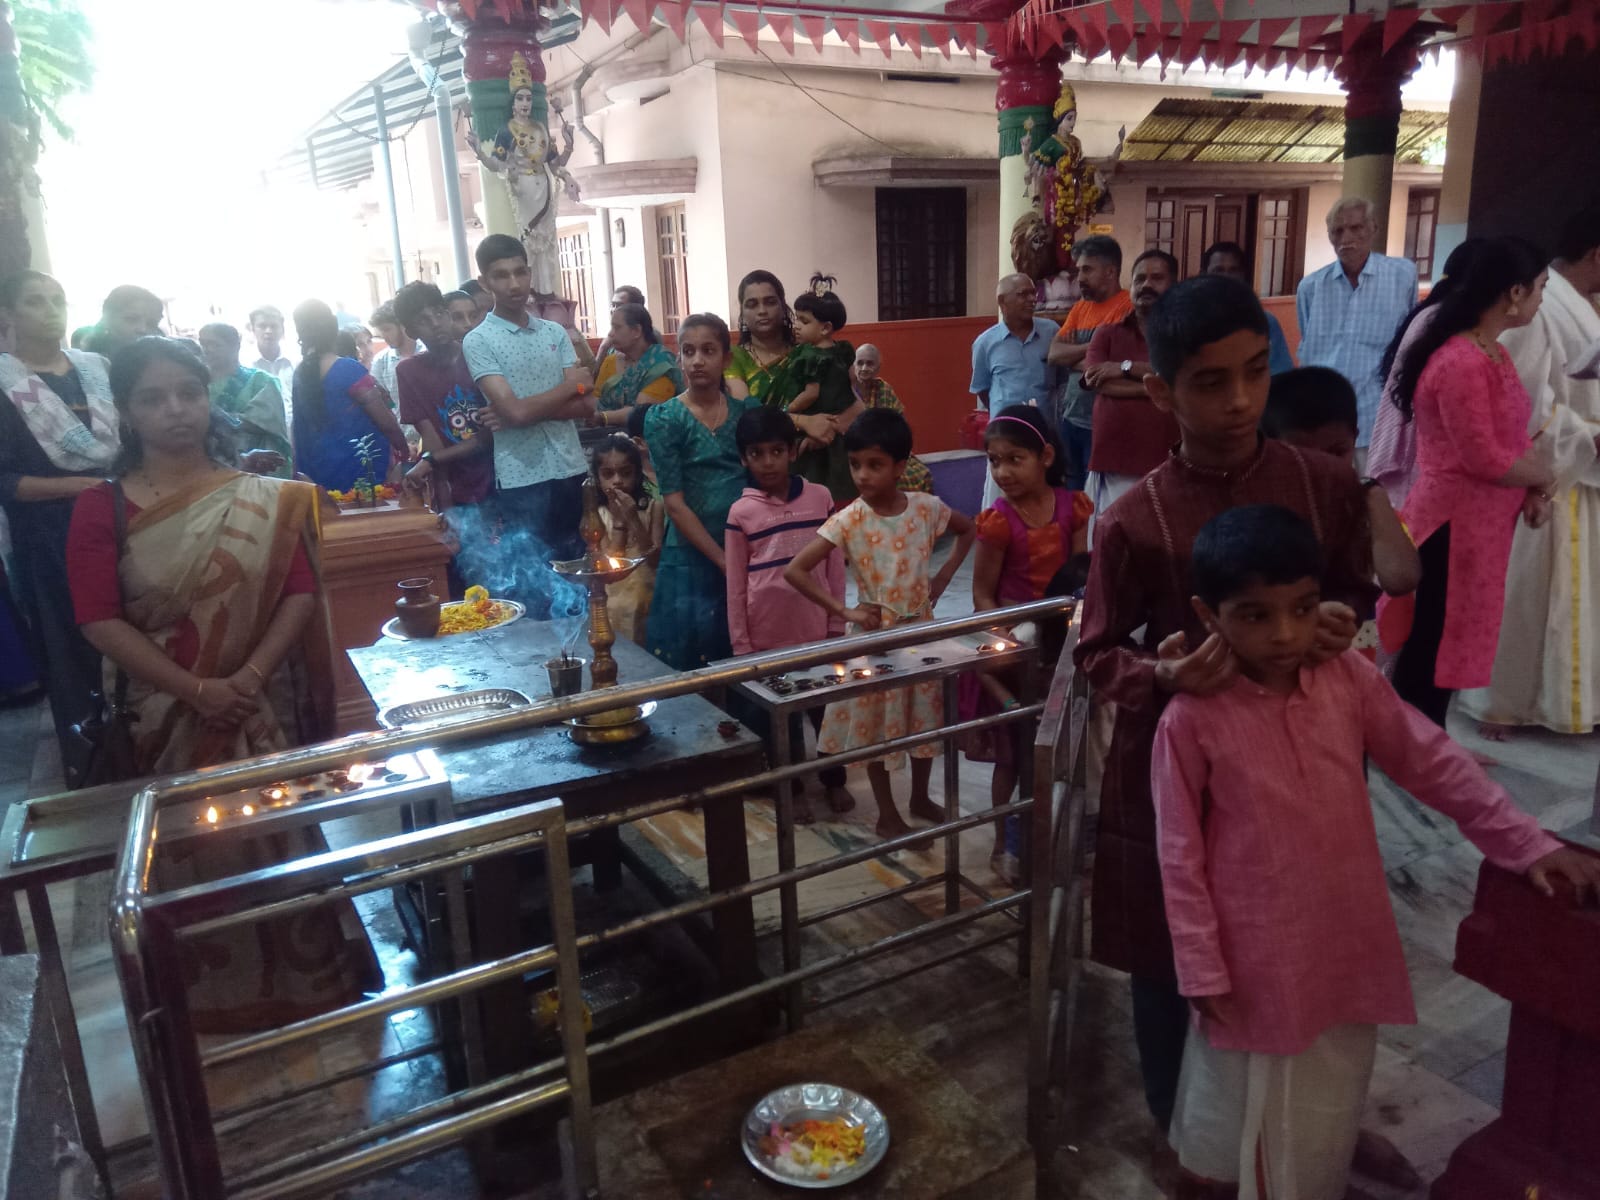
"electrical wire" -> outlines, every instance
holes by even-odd
[[[434,102],[430,91],[424,97],[415,113],[398,133],[391,126],[387,140],[404,139],[416,126]],[[438,49],[423,56],[430,59],[435,72],[440,74],[446,55],[446,44],[449,29],[441,25],[434,36]],[[354,136],[373,145],[384,140],[349,123],[335,110],[327,114],[335,123]]]
[[[906,150],[882,139],[868,132],[830,108],[790,75],[788,71],[768,54],[758,48],[757,53],[782,75],[787,81],[826,113],[861,136],[884,147],[897,154],[908,154]]]

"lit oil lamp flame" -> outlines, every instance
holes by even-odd
[[[373,776],[375,768],[370,764],[358,763],[348,768],[347,776],[351,783],[364,783]]]
[[[994,650],[998,651],[1002,651],[1006,649],[1006,644],[1003,641],[994,643]]]
[[[204,814],[204,818],[207,823],[212,825],[216,825],[220,818],[219,810],[214,806],[208,806]]]
[[[284,800],[288,794],[287,790],[281,787],[272,787],[264,790],[263,794],[265,799],[274,802]]]
[[[614,557],[609,557],[605,560],[611,569],[620,569],[625,566],[624,562]]]
[[[254,805],[246,804],[241,807],[241,814],[247,817],[254,815]]]

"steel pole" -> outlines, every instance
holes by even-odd
[[[372,90],[374,102],[380,166],[390,229],[391,253],[396,289],[404,284],[406,280],[398,214],[384,95],[381,85],[374,85]]]

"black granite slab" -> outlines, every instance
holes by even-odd
[[[730,737],[718,731],[728,715],[700,696],[684,696],[663,700],[650,720],[650,736],[633,743],[607,747],[582,747],[571,741],[564,727],[550,727],[519,736],[468,742],[440,751],[440,757],[451,776],[457,812],[470,812],[559,795],[574,818],[607,811],[640,801],[639,786],[650,775],[650,790],[660,795],[662,782],[687,764],[753,757],[761,753],[761,741],[742,727]],[[524,619],[498,629],[423,641],[402,642],[386,638],[369,647],[348,650],[349,657],[380,712],[395,705],[485,688],[513,688],[536,702],[551,696],[545,662],[560,653],[565,630],[555,624]],[[670,670],[635,643],[619,641],[613,648],[622,683],[671,674]]]

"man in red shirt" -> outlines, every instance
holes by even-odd
[[[1061,437],[1068,453],[1067,486],[1073,490],[1083,490],[1090,462],[1095,393],[1084,385],[1081,369],[1090,340],[1097,329],[1122,321],[1131,310],[1131,299],[1121,285],[1122,249],[1112,237],[1095,234],[1076,243],[1070,253],[1077,267],[1077,281],[1081,298],[1073,305],[1048,351],[1048,364],[1069,371],[1058,394],[1057,411],[1051,415],[1059,422]]]
[[[436,509],[450,512],[449,523],[463,546],[451,568],[472,576],[472,553],[489,540],[478,506],[493,490],[495,477],[491,433],[478,419],[486,403],[468,369],[456,325],[437,286],[416,281],[401,288],[392,305],[407,334],[427,345],[427,350],[402,361],[396,369],[399,419],[417,429],[423,449],[418,462],[405,476],[405,486],[416,491],[431,485]],[[477,582],[471,577],[451,582]]]
[[[1168,252],[1151,248],[1134,259],[1131,282],[1132,310],[1120,323],[1099,327],[1092,336],[1084,360],[1083,385],[1095,393],[1092,446],[1087,490],[1097,515],[1164,461],[1181,434],[1174,418],[1151,403],[1144,380],[1150,372],[1144,325],[1157,300],[1178,280],[1178,261]]]

